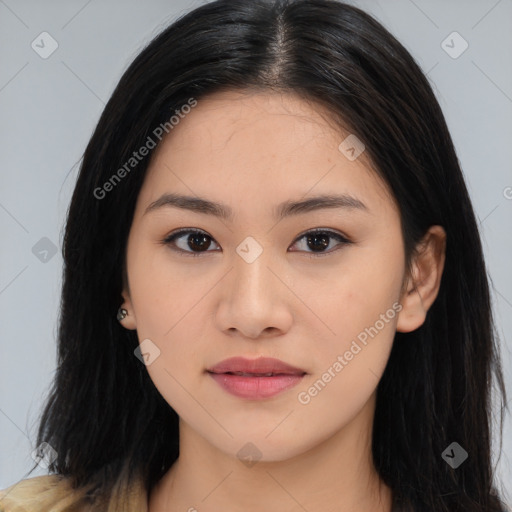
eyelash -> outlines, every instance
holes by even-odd
[[[308,235],[325,234],[330,238],[337,240],[340,244],[338,247],[327,252],[312,253],[314,252],[306,253],[309,257],[313,258],[326,256],[340,249],[344,246],[353,243],[349,239],[337,232],[327,229],[318,228],[306,232],[298,236],[292,245],[293,245]],[[164,245],[171,245],[175,240],[186,234],[190,234],[205,235],[213,241],[215,240],[207,233],[201,230],[184,228],[170,234],[160,242]],[[194,251],[186,251],[175,247],[171,247],[172,250],[184,256],[197,257],[209,252],[218,252],[209,250],[196,252]],[[305,252],[303,251],[295,251],[298,252]]]

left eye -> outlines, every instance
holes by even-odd
[[[214,240],[204,231],[193,229],[182,229],[166,237],[162,242],[165,245],[170,245],[172,250],[187,256],[199,256],[203,253],[216,251],[208,250]],[[305,238],[306,247],[313,249],[310,256],[323,256],[331,253],[339,249],[345,245],[352,243],[349,239],[337,232],[325,229],[316,229],[307,232],[299,236],[294,243],[294,245]],[[332,240],[338,241],[337,248],[327,251],[326,249],[330,248]]]

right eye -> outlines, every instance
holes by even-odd
[[[170,246],[172,250],[183,255],[196,257],[206,252],[217,252],[207,250],[210,246],[213,238],[204,231],[195,229],[188,229],[184,228],[172,233],[165,238],[162,243]],[[190,248],[194,248],[197,250],[190,250]]]

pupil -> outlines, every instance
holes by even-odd
[[[329,235],[323,233],[317,234],[307,236],[308,247],[313,250],[316,248],[324,249],[328,247],[329,243]],[[314,240],[318,240],[319,238],[321,241],[319,244],[313,243],[313,246],[308,245]]]
[[[208,249],[209,245],[208,240],[209,236],[202,234],[191,234],[188,239],[188,241],[190,248],[194,249],[195,248],[201,251]]]

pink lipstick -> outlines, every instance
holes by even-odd
[[[292,366],[277,359],[263,357],[256,359],[248,359],[241,357],[234,357],[220,362],[207,370],[211,377],[226,391],[238,397],[249,399],[262,399],[271,397],[298,384],[306,373],[304,370]]]

